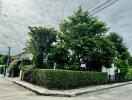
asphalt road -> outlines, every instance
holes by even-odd
[[[9,81],[5,79],[0,76],[0,100],[132,100],[132,84],[127,85],[123,86],[110,89],[96,92],[82,95],[75,97],[61,97],[45,96],[39,96],[32,92]]]

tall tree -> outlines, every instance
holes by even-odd
[[[33,54],[33,57],[35,61],[34,62],[34,66],[37,67],[41,67],[43,66],[44,54],[46,57],[50,49],[53,44],[53,43],[57,41],[57,30],[56,32],[53,28],[33,27],[29,27],[30,32],[29,33],[30,39],[31,40],[27,41],[27,47],[26,49]],[[39,60],[39,65],[37,61]]]
[[[103,66],[108,67],[106,68],[110,68],[112,63],[114,63],[115,58],[116,54],[116,50],[115,47],[111,41],[110,41],[105,37],[102,37],[98,38],[93,40],[93,39],[91,40],[95,42],[93,43],[89,42],[87,43],[91,43],[93,46],[89,45],[88,49],[89,48],[90,49],[86,52],[85,56],[89,59],[87,59],[87,64],[92,67],[89,69],[92,70],[96,70],[100,71],[102,69],[99,69]]]
[[[50,53],[49,56],[48,60],[52,61],[52,62],[56,63],[56,67],[60,69],[63,69],[66,64],[68,64],[70,58],[69,57],[70,53],[69,53],[68,49],[63,47],[58,44],[52,48]]]
[[[86,63],[95,63],[96,60],[96,64],[100,65],[98,66],[100,67],[105,64],[105,65],[110,62],[111,63],[112,63],[114,56],[113,52],[114,52],[113,48],[114,48],[112,44],[108,39],[104,38],[103,39],[104,33],[105,33],[109,30],[108,29],[105,23],[101,21],[96,17],[91,16],[88,12],[84,11],[81,8],[71,16],[67,18],[69,19],[63,21],[60,25],[60,31],[61,29],[60,38],[63,43],[64,41],[67,48],[69,48],[72,52],[72,53],[76,55],[75,58],[77,59],[76,61],[80,62],[80,60],[82,60]],[[102,60],[100,59],[106,59],[104,60],[100,61]],[[112,52],[110,51],[113,50]],[[106,55],[107,54],[109,55]]]
[[[132,57],[129,57],[128,62],[130,66],[131,68],[132,66]]]
[[[111,42],[113,42],[119,54],[121,55],[122,53],[127,51],[127,48],[123,40],[123,37],[119,35],[119,34],[115,32],[111,32],[108,37]]]
[[[127,73],[131,63],[130,58],[131,56],[128,50],[128,49],[125,44],[122,35],[121,37],[118,33],[112,32],[111,32],[108,37],[109,40],[115,45],[117,53],[116,62],[115,60],[115,65],[119,70],[120,68],[120,74],[123,76],[124,80]]]

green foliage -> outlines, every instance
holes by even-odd
[[[22,59],[21,62],[20,67],[22,67],[26,65],[30,65],[31,63],[31,61],[27,59]]]
[[[121,57],[122,60],[128,60],[131,56],[129,52],[128,51],[127,49],[125,52],[122,52]]]
[[[127,73],[126,78],[128,80],[132,81],[132,69],[130,68]]]
[[[48,70],[38,69],[34,69],[36,70],[31,70],[27,72],[27,70],[24,74],[24,80],[32,83],[38,85],[46,87],[52,89],[70,89],[74,88],[87,86],[92,85],[96,85],[103,84],[107,83],[107,75],[106,73],[96,72],[90,72],[74,71],[58,70]]]
[[[3,55],[1,53],[0,55],[0,64],[3,64],[2,58],[3,60]]]
[[[64,37],[66,37],[65,40],[66,41],[69,43],[72,41],[71,39],[75,40],[76,38],[81,37],[91,37],[97,35],[98,35],[98,36],[103,34],[103,33],[107,32],[108,28],[106,28],[106,24],[100,21],[98,21],[100,20],[96,17],[91,16],[88,12],[84,11],[80,8],[76,13],[75,11],[75,14],[69,17],[68,18],[68,19],[63,21],[60,25],[60,29]],[[70,44],[68,45],[73,45],[71,44]]]
[[[129,66],[128,61],[126,61],[118,59],[116,62],[116,67],[121,70],[119,71],[124,74],[125,76],[128,71]]]
[[[79,67],[78,66],[74,64],[75,65],[69,65],[71,66],[67,65],[63,68],[66,70],[71,70],[78,71],[79,69]]]
[[[113,63],[115,56],[116,53],[115,48],[112,43],[108,39],[104,37],[104,32],[105,34],[108,30],[108,29],[105,23],[101,21],[96,17],[91,16],[88,12],[84,11],[80,8],[75,14],[69,17],[68,18],[68,19],[64,21],[60,24],[60,28],[61,32],[59,36],[61,41],[65,44],[67,48],[71,50],[74,55],[74,61],[79,62],[80,64],[80,60],[83,60],[86,64],[87,62],[87,67],[91,66],[92,68],[95,67],[94,69],[88,69],[90,70],[94,70],[101,69],[102,64],[103,65],[107,67],[111,67],[112,62]]]
[[[30,39],[31,40],[27,41],[27,48],[26,48],[29,52],[33,54],[34,59],[33,62],[35,67],[37,67],[39,65],[40,65],[39,67],[44,67],[42,66],[43,64],[43,60],[44,60],[42,56],[45,54],[46,57],[50,49],[54,42],[56,42],[57,36],[57,30],[56,32],[53,28],[49,28],[35,27],[29,27],[30,31],[29,33]]]
[[[48,61],[49,60],[56,63],[56,67],[62,69],[63,69],[66,64],[68,64],[69,58],[69,54],[70,56],[68,49],[65,48],[57,44],[57,45],[52,48],[48,57]]]
[[[38,52],[37,54],[33,56],[33,66],[36,68],[43,68],[44,65],[43,64],[44,57],[43,56],[43,52]]]
[[[124,77],[128,71],[130,60],[131,55],[130,54],[128,51],[128,49],[125,44],[123,40],[123,37],[122,37],[118,34],[114,32],[111,32],[109,36],[108,37],[109,40],[115,45],[117,53],[115,64],[117,67],[117,68],[121,70],[121,73],[123,73]]]
[[[0,65],[0,74],[3,74],[4,70],[3,66],[5,65]]]
[[[8,59],[8,55],[4,55],[2,58],[2,63],[5,64],[6,64]]]
[[[24,71],[28,71],[33,69],[35,68],[31,65],[25,65],[19,70]]]
[[[81,50],[83,55],[82,56],[84,60],[84,62],[86,58],[86,62],[89,64],[91,65],[89,66],[95,67],[99,66],[98,65],[107,67],[111,67],[111,65],[114,61],[116,52],[113,43],[111,43],[108,39],[104,37],[99,37],[101,38],[86,39],[91,41],[85,42],[87,43],[83,45],[85,46],[81,45],[84,47],[85,47],[85,49],[81,48],[83,49]],[[83,51],[84,49],[85,51]],[[96,67],[95,69],[97,69]]]
[[[33,63],[34,67],[39,68],[53,68],[53,67],[56,62],[56,67],[61,69],[74,70],[78,70],[80,66],[81,62],[82,62],[86,63],[87,69],[87,70],[92,71],[100,71],[102,66],[109,67],[111,67],[111,64],[115,62],[118,68],[120,68],[122,72],[126,74],[128,66],[131,64],[131,57],[125,44],[122,37],[116,33],[115,32],[111,32],[109,36],[105,36],[105,34],[108,30],[108,28],[105,23],[99,20],[99,18],[92,16],[89,12],[85,11],[83,11],[80,7],[79,10],[65,20],[60,24],[60,32],[55,31],[53,28],[32,27],[29,27],[30,32],[29,33],[30,39],[27,43],[27,48],[26,48],[29,52],[33,54]]]
[[[27,50],[29,50],[32,54],[36,54],[38,51],[47,53],[54,42],[56,42],[56,40],[57,30],[56,32],[53,28],[49,28],[37,27],[29,27],[30,31],[29,33],[30,39],[31,40],[27,41]]]
[[[31,61],[27,59],[23,59],[22,61],[21,59],[21,62],[19,66],[19,68],[20,70],[25,69],[26,64],[27,65],[30,65],[31,63]]]
[[[124,42],[122,37],[117,33],[113,32],[112,31],[108,37],[111,42],[113,42],[117,50],[120,55],[124,52],[126,52],[127,48]]]
[[[130,66],[131,68],[132,66],[132,57],[130,57],[128,58],[128,62]]]
[[[19,75],[20,69],[19,68],[20,62],[21,61],[15,60],[14,61],[13,60],[9,66],[9,70],[8,68],[9,74],[10,78],[11,76],[14,77],[18,77]]]

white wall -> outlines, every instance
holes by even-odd
[[[113,63],[111,68],[107,68],[103,66],[102,68],[102,72],[107,72],[109,76],[110,75],[115,75],[115,71],[116,69],[114,65]]]

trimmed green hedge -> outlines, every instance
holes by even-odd
[[[132,81],[132,69],[130,69],[132,68],[128,69],[128,71],[126,75],[126,80],[131,81]]]
[[[75,71],[59,70],[53,70],[37,69],[32,69],[34,70],[26,71],[24,72],[23,76],[23,80],[24,80],[31,83],[45,87],[52,89],[69,89],[81,87],[92,85],[98,85],[107,83],[107,75],[106,73],[96,72],[79,71]]]

